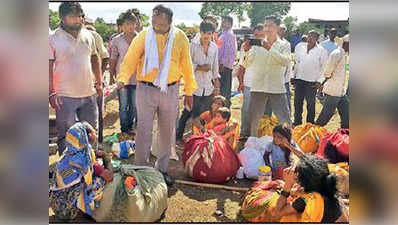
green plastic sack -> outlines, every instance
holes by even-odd
[[[117,133],[113,133],[112,135],[104,137],[103,142],[106,143],[117,143],[119,142],[118,135]]]
[[[115,172],[113,182],[106,186],[103,193],[103,197],[100,203],[100,207],[95,210],[93,217],[97,222],[154,222],[160,219],[167,207],[167,196],[168,198],[167,186],[161,173],[157,170],[151,167],[142,167],[130,165],[121,165],[119,174]],[[134,176],[137,182],[137,186],[133,189],[129,191],[124,187],[124,182],[127,176]]]

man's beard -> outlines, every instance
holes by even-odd
[[[64,27],[69,30],[74,31],[80,31],[82,29],[82,25],[81,24],[77,25],[70,26],[70,25],[63,24]]]

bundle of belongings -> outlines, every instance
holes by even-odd
[[[327,131],[326,129],[318,125],[316,125],[309,123],[305,123],[294,128],[292,134],[292,138],[298,145],[303,152],[308,153],[315,153],[318,149],[319,144],[324,135],[328,132]]]
[[[281,218],[276,218],[271,215],[271,211],[276,205],[278,199],[280,195],[278,191],[282,190],[283,186],[279,179],[276,181],[263,181],[255,182],[251,188],[246,194],[242,204],[241,210],[241,214],[247,221],[252,222],[278,222]]]
[[[240,170],[243,170],[244,176],[250,179],[257,179],[260,174],[259,167],[263,165],[267,165],[271,167],[272,171],[272,179],[282,179],[283,169],[292,164],[292,162],[298,160],[297,156],[290,154],[290,151],[280,147],[273,142],[273,137],[269,136],[265,136],[260,138],[254,137],[249,137],[245,144],[245,148],[241,151],[238,156],[241,164]],[[290,144],[298,149],[298,146],[294,142]]]
[[[339,129],[339,130],[333,133],[329,132],[324,135],[319,145],[319,146],[318,150],[316,154],[332,163],[345,162],[349,162],[349,130],[347,129]]]
[[[128,140],[127,141],[123,141],[119,143],[113,143],[112,146],[112,152],[114,156],[120,159],[128,159],[131,155],[135,153],[136,146],[134,141]]]
[[[275,126],[277,126],[279,122],[276,116],[274,115],[270,116],[272,117],[264,116],[260,119],[259,124],[258,131],[258,135],[259,137],[266,136],[272,136],[272,132]]]
[[[182,158],[186,173],[196,181],[208,183],[223,183],[234,177],[239,167],[239,160],[237,154],[232,150],[231,146],[227,144],[226,140],[219,136],[208,132],[204,133],[206,134],[192,136],[184,145],[184,151],[182,155]]]
[[[142,167],[130,165],[122,165],[119,172],[114,174],[113,182],[107,185],[104,190],[102,199],[99,207],[94,213],[93,218],[98,222],[154,222],[160,219],[167,207],[167,196],[168,198],[167,186],[161,173],[152,167]]]

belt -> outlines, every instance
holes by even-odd
[[[156,86],[151,82],[140,81],[138,82],[147,86],[150,86],[156,88],[160,88]],[[169,84],[168,83],[168,87],[172,86],[178,83],[177,82],[176,80],[175,82],[173,82]]]

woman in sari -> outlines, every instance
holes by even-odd
[[[278,217],[282,217],[279,222],[318,222],[325,223],[348,222],[348,218],[342,210],[342,206],[336,195],[336,176],[329,173],[328,162],[313,155],[306,154],[300,157],[300,160],[297,164],[285,169],[283,172],[283,176],[285,183],[278,199],[277,204],[272,213],[273,216]],[[302,191],[293,194],[292,188],[297,183],[301,187]]]
[[[110,182],[114,179],[112,172],[99,165],[96,161],[96,155],[91,145],[97,140],[97,135],[95,130],[91,125],[86,122],[78,122],[69,129],[66,135],[66,149],[57,164],[55,173],[56,187],[51,187],[49,193],[49,198],[50,206],[54,212],[56,217],[60,219],[71,220],[77,217],[79,211],[91,216],[98,205],[102,197],[102,192],[106,182]]]

